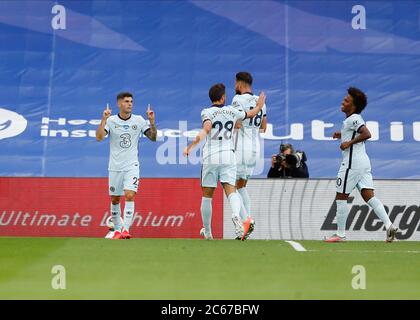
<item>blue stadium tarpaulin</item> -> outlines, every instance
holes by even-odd
[[[233,98],[235,74],[239,71],[250,71],[254,77],[254,92],[264,90],[267,95],[268,130],[264,140],[265,167],[257,176],[266,176],[273,154],[277,153],[281,142],[288,142],[307,152],[310,177],[334,177],[340,164],[341,153],[338,142],[331,139],[333,131],[339,130],[344,117],[340,110],[341,101],[349,85],[358,87],[367,92],[369,102],[363,116],[374,136],[367,145],[375,178],[420,178],[420,1],[326,1],[42,1],[2,1],[0,5],[0,176],[39,176],[96,177],[107,176],[108,142],[96,142],[95,131],[106,104],[110,103],[114,114],[117,110],[115,98],[118,92],[127,90],[134,93],[134,112],[144,115],[148,102],[154,108],[161,139],[155,144],[142,137],[140,144],[141,175],[147,177],[199,177],[201,164],[189,162],[181,156],[186,134],[192,136],[201,125],[200,110],[209,105],[208,90],[213,83],[222,82],[227,86],[228,102]]]

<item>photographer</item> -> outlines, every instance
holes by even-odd
[[[291,144],[280,144],[280,153],[272,156],[272,160],[271,167],[268,173],[267,178],[309,178],[308,168],[305,162],[307,160],[305,152],[299,150],[295,152]]]

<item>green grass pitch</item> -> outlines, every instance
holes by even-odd
[[[416,242],[396,242],[389,244],[382,242],[354,242],[327,244],[320,241],[298,241],[306,248],[307,252],[297,252],[285,241],[250,240],[245,242],[229,240],[143,239],[120,240],[116,241],[92,238],[0,238],[0,299],[204,299],[283,299],[420,299],[420,244]],[[51,283],[54,276],[51,271],[54,265],[64,265],[66,274],[66,290],[53,290]],[[354,265],[362,265],[366,271],[366,289],[352,289],[352,278],[358,275],[351,273]]]

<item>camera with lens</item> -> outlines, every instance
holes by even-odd
[[[273,155],[271,167],[267,175],[268,178],[309,178],[309,171],[306,163],[307,159],[305,152],[299,150],[295,151],[292,145],[287,143],[286,145],[282,143],[280,146],[279,154]]]
[[[289,167],[294,168],[299,168],[302,164],[302,162],[304,162],[307,160],[305,152],[301,151],[296,151],[294,154],[286,155],[285,160]]]
[[[279,165],[282,161],[286,160],[286,155],[280,154],[279,153],[276,157],[276,161]]]
[[[291,168],[298,168],[303,164],[301,163],[307,161],[306,155],[304,151],[300,151],[298,150],[295,152],[291,144],[281,144],[280,147],[280,152],[281,153],[276,156],[276,161],[279,165],[283,161],[285,161],[288,167]],[[284,154],[284,152],[288,149],[292,150],[290,154]]]

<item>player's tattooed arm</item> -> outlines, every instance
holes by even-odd
[[[99,126],[96,131],[96,137],[97,141],[102,141],[107,134],[107,132],[105,129],[106,122],[109,117],[110,117],[111,113],[111,109],[109,108],[109,104],[107,104],[107,106],[103,113],[103,114],[100,125]]]
[[[150,123],[150,127],[144,134],[152,141],[156,141],[157,139],[157,129],[155,123],[155,117],[154,112],[151,108],[150,104],[149,103],[148,107],[147,111],[146,111],[148,119]]]
[[[266,97],[264,92],[261,92],[259,96],[258,100],[256,104],[256,107],[246,112],[246,118],[252,118],[258,114],[263,107],[264,106]]]
[[[147,137],[152,141],[156,141],[157,139],[157,129],[154,123],[150,123],[150,127],[149,128],[145,133],[146,137]]]
[[[349,141],[345,142],[344,142],[340,145],[340,149],[343,150],[344,150],[348,148],[352,145],[355,144],[362,142],[371,138],[371,134],[367,127],[364,125],[360,127],[358,131],[359,134],[360,135],[355,138]]]

